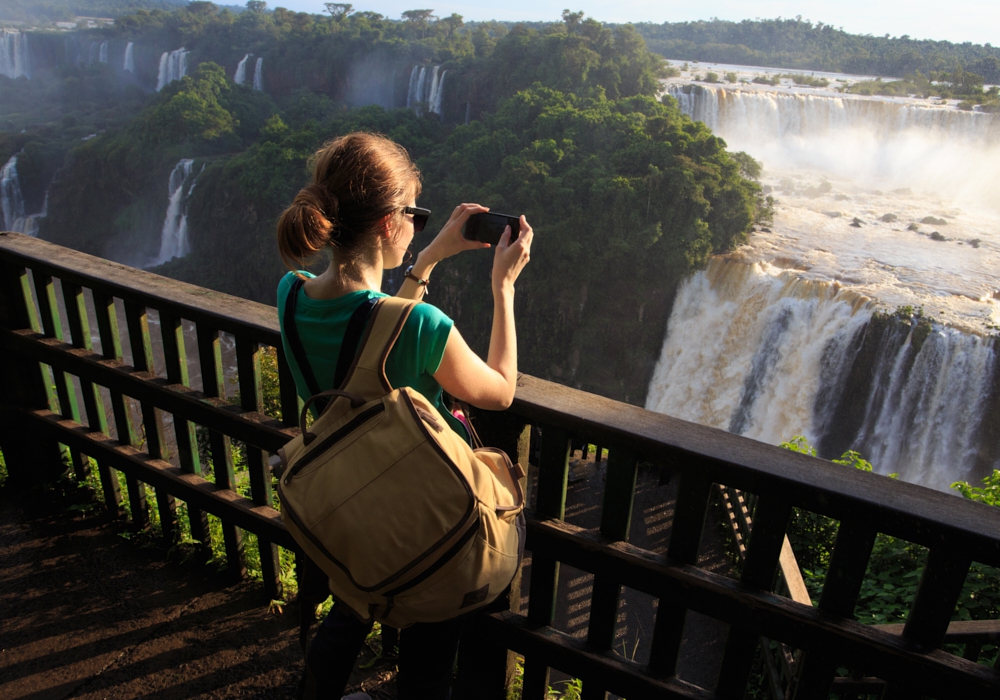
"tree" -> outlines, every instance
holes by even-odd
[[[353,5],[348,3],[333,3],[329,2],[324,4],[326,10],[336,21],[341,21],[354,12]]]
[[[464,25],[463,16],[456,13],[454,13],[447,17],[438,21],[445,26],[447,31],[446,35],[446,39],[450,39],[456,31]]]
[[[562,18],[566,25],[567,31],[572,34],[579,26],[584,16],[584,11],[572,12],[568,9],[564,9],[562,13]]]
[[[267,8],[267,3],[263,0],[248,0],[246,6],[248,11],[255,14],[262,14],[266,12]]]
[[[415,27],[419,32],[420,39],[424,37],[429,21],[437,18],[433,15],[434,9],[417,9],[413,10],[404,11],[401,16],[408,23]]]

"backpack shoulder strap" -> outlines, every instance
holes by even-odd
[[[371,312],[371,318],[352,365],[348,371],[343,387],[344,391],[362,396],[366,400],[371,400],[389,393],[393,389],[385,374],[385,364],[388,355],[399,336],[408,317],[413,308],[418,302],[394,297],[382,297]]]
[[[296,277],[291,286],[286,299],[282,324],[286,339],[309,391],[311,395],[317,394],[321,391],[310,364],[296,327],[295,317],[299,292],[305,281],[302,277]]]

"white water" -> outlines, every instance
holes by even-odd
[[[262,65],[263,59],[262,57],[258,57],[256,62],[253,81],[253,89],[259,91],[263,91],[262,74]]]
[[[160,91],[169,83],[180,79],[186,75],[187,65],[187,57],[188,53],[183,47],[171,52],[164,52],[161,56],[159,67],[156,91]]]
[[[42,212],[31,215],[25,215],[25,205],[16,166],[17,162],[17,155],[13,155],[0,171],[0,213],[3,217],[0,221],[4,230],[23,233],[34,236],[38,233],[38,220],[48,215],[48,192],[46,190]]]
[[[726,258],[715,258],[707,270],[695,274],[680,286],[668,325],[669,332],[648,391],[646,408],[774,444],[802,434],[815,446],[829,435],[840,396],[875,306],[863,296],[837,285],[805,280],[792,271]],[[967,478],[976,461],[980,424],[992,382],[996,349],[981,337],[944,328],[933,331],[913,358],[912,332],[903,332],[884,345],[867,392],[867,401],[854,409],[863,412],[862,428],[847,440],[883,473],[899,473],[901,478],[944,490],[956,479]]]
[[[150,263],[148,267],[159,265],[178,257],[182,257],[190,253],[190,244],[188,238],[186,203],[195,186],[197,177],[191,178],[193,159],[181,159],[172,171],[168,183],[169,203],[162,230],[160,251],[155,260]]]
[[[13,79],[22,77],[30,79],[31,73],[28,49],[28,34],[15,30],[1,29],[0,34],[0,74]]]
[[[101,63],[108,63],[108,41],[105,41],[100,44],[98,54],[98,61]]]
[[[236,84],[243,85],[246,79],[246,63],[251,54],[246,54],[238,63],[233,79]]]
[[[4,230],[13,231],[20,231],[19,225],[23,228],[24,204],[16,168],[17,156],[13,155],[0,171],[0,208],[2,208]]]
[[[981,420],[993,380],[996,346],[979,335],[1000,325],[1000,130],[998,117],[913,98],[865,98],[824,90],[784,86],[692,84],[690,80],[671,80],[665,85],[684,111],[711,127],[734,150],[745,150],[764,164],[762,182],[778,200],[773,227],[753,234],[748,244],[685,282],[678,292],[659,363],[649,388],[646,407],[774,444],[801,433],[816,445],[831,437],[860,451],[879,471],[941,489],[1000,456],[978,454]],[[851,406],[857,434],[836,435],[837,425],[844,426],[841,398],[874,308],[920,307],[935,320],[934,330],[917,352],[904,327],[881,347],[863,405]],[[840,76],[843,85],[858,77]],[[927,216],[939,222],[920,223]]]
[[[411,72],[408,89],[406,108],[415,110],[419,114],[423,115],[425,108],[428,112],[440,115],[442,108],[444,78],[448,71],[439,72],[440,66],[432,66],[429,76],[426,66],[415,66]]]
[[[1000,323],[1000,309],[993,298],[1000,287],[1000,189],[1000,116],[926,104],[926,100],[854,97],[821,91],[763,86],[721,87],[670,83],[666,87],[684,110],[713,128],[733,150],[745,150],[764,164],[763,181],[778,199],[773,230],[756,234],[741,252],[749,262],[773,262],[798,269],[809,279],[841,282],[889,307],[911,304],[952,325],[981,332]],[[929,216],[945,223],[920,223]]]
[[[133,42],[128,42],[124,56],[123,70],[130,72],[134,74],[135,72],[134,46]]]

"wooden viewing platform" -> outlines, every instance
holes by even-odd
[[[856,470],[523,375],[512,407],[504,412],[475,414],[485,440],[538,467],[527,524],[532,576],[524,591],[518,580],[489,613],[475,616],[461,647],[455,698],[504,699],[514,652],[524,657],[523,698],[541,700],[552,668],[583,680],[583,697],[743,699],[762,637],[782,644],[794,660],[793,674],[775,686],[783,696],[810,699],[841,693],[876,692],[883,698],[995,698],[1000,696],[1000,671],[977,663],[969,650],[996,638],[994,621],[949,626],[972,561],[1000,567],[1000,509]],[[267,457],[297,433],[298,400],[282,352],[275,309],[99,259],[18,234],[0,232],[0,385],[0,441],[12,489],[50,479],[62,472],[66,454],[79,478],[96,462],[109,511],[126,517],[115,471],[125,474],[133,526],[149,528],[149,507],[156,507],[164,538],[172,542],[179,530],[178,501],[184,501],[191,534],[201,542],[210,537],[206,513],[220,518],[228,565],[235,576],[245,574],[245,532],[255,533],[266,595],[280,598],[279,547],[298,550],[275,510]],[[857,623],[853,614],[877,533],[888,534],[928,548],[928,560],[904,626],[878,628]],[[785,532],[793,507],[840,521],[835,548],[818,606],[785,591]],[[707,513],[718,484],[725,484],[729,507],[751,493],[738,578],[698,565]],[[571,446],[575,439],[608,448],[599,522],[594,528],[566,522]],[[648,550],[634,541],[632,524],[640,464],[669,476],[675,490],[667,540]],[[695,613],[728,626],[715,681],[699,685],[677,676],[687,625]],[[646,658],[630,659],[616,640],[620,602],[632,590],[655,600],[655,621]],[[585,639],[553,627],[560,589],[560,565],[592,574]],[[260,362],[274,347],[280,381],[280,416],[265,415]],[[238,405],[227,399],[222,339],[234,338]],[[238,484],[231,453],[234,439],[245,445],[250,484]],[[202,463],[194,426],[207,428],[211,474]],[[940,648],[945,640],[965,645],[965,659]],[[852,671],[851,683],[833,680],[842,666]],[[156,505],[147,504],[145,483],[152,487]]]

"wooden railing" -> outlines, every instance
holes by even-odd
[[[527,461],[537,446],[537,479],[527,525],[531,567],[526,614],[521,613],[519,580],[490,613],[474,616],[461,646],[456,698],[505,698],[513,652],[524,656],[523,698],[544,698],[551,668],[581,679],[586,698],[741,698],[750,679],[762,636],[801,651],[795,698],[827,698],[838,666],[884,682],[883,697],[994,698],[1000,693],[1000,672],[940,650],[972,561],[1000,567],[1000,510],[854,470],[523,375],[513,407],[505,412],[476,414],[484,439]],[[132,523],[146,525],[145,484],[152,486],[164,537],[176,537],[178,500],[186,503],[192,536],[207,540],[206,512],[221,519],[228,563],[235,575],[243,571],[243,531],[257,535],[266,594],[280,594],[277,547],[297,549],[273,507],[266,456],[293,436],[298,403],[281,351],[275,309],[121,266],[16,234],[0,234],[0,345],[3,349],[0,443],[14,487],[58,475],[67,456],[80,477],[96,462],[110,511],[122,508],[115,470],[126,475]],[[877,629],[857,623],[852,616],[877,532],[903,538],[930,550],[917,593],[902,630]],[[791,508],[798,507],[841,522],[820,602],[815,608],[774,591]],[[752,523],[738,580],[698,566],[698,553],[715,483],[755,496]],[[628,543],[639,462],[649,462],[673,473],[678,486],[666,551],[646,551]],[[572,439],[606,446],[608,455],[600,528],[590,532],[564,521]],[[701,688],[675,676],[689,610],[729,624],[717,683]],[[613,651],[622,587],[638,590],[658,600],[648,663],[637,663]],[[578,639],[553,627],[561,564],[594,574],[586,639]],[[259,362],[269,347],[276,349],[280,379],[281,417],[265,416]],[[227,401],[219,334],[234,338],[239,405]],[[233,439],[246,445],[249,490],[235,482],[230,451]],[[213,470],[204,471],[195,438],[195,425],[206,428]],[[163,357],[156,357],[149,321],[157,317]],[[201,372],[201,389],[189,374],[189,367]]]

